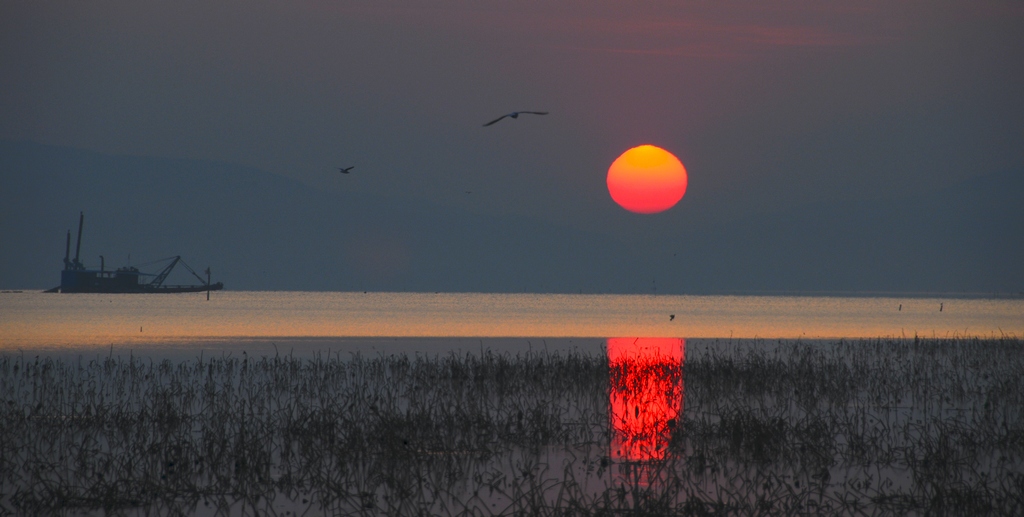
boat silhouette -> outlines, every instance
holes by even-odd
[[[88,269],[80,260],[80,255],[84,213],[80,213],[75,259],[70,259],[70,249],[71,235],[69,229],[67,234],[66,249],[64,260],[64,268],[61,273],[61,284],[45,292],[78,293],[183,293],[222,290],[224,284],[220,282],[211,283],[209,267],[205,272],[208,276],[205,280],[182,260],[180,256],[171,257],[167,259],[171,262],[157,273],[143,273],[137,267],[126,266],[111,270],[106,270],[102,255],[100,269]],[[174,267],[179,263],[194,275],[202,283],[191,285],[162,285]]]

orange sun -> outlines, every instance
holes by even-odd
[[[687,173],[682,163],[672,153],[652,145],[642,145],[628,150],[618,157],[610,166],[607,177],[608,190],[613,200],[628,211],[645,214],[662,212],[674,206],[684,196],[688,181]]]

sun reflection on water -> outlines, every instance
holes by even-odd
[[[685,340],[678,338],[609,338],[607,344],[610,374],[609,383],[609,413],[612,427],[611,456],[614,460],[636,461],[657,460],[665,457],[670,436],[682,414],[684,399],[684,384],[683,367],[685,356]]]

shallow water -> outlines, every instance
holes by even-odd
[[[0,513],[42,514],[63,511],[135,515],[245,515],[277,512],[404,515],[449,514],[555,514],[571,508],[582,514],[690,514],[694,513],[779,514],[1019,514],[1024,507],[1021,430],[1021,342],[1017,340],[874,340],[819,344],[725,341],[711,347],[669,338],[607,340],[607,359],[573,354],[405,356],[302,360],[240,356],[174,362],[143,359],[58,360],[0,355],[0,454],[13,468],[0,470],[0,483],[13,489],[0,498]]]
[[[307,349],[388,349],[405,352],[473,349],[482,338],[490,345],[543,346],[537,339],[550,338],[548,346],[589,347],[613,336],[707,338],[821,339],[891,337],[991,337],[1024,335],[1024,300],[911,298],[521,294],[444,293],[235,292],[214,292],[208,302],[205,293],[154,295],[0,293],[0,350],[65,349],[78,347],[189,348],[200,344],[223,350],[255,346],[261,350],[289,343]]]

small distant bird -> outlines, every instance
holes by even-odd
[[[531,111],[516,111],[504,115],[487,123],[482,126],[485,127],[492,125],[505,118],[511,118],[516,119],[521,114],[528,114],[545,115],[549,112]]]
[[[943,308],[943,303],[940,303],[940,308],[939,312],[942,312]]]
[[[898,311],[901,311],[902,309],[902,304],[900,304],[899,307]]]
[[[350,172],[354,167],[355,166],[349,166],[351,167],[343,168],[339,168],[339,172],[343,174],[349,174]]]
[[[673,321],[675,317],[674,313],[673,315],[672,313],[670,316],[670,321]]]

